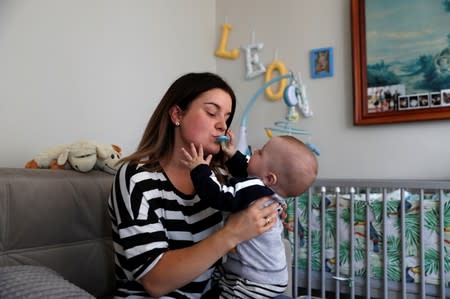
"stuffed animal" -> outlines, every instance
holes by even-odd
[[[58,165],[57,162],[58,157],[67,149],[69,145],[63,144],[65,145],[60,145],[48,148],[44,151],[38,154],[30,161],[26,163],[25,168],[30,168],[35,169],[40,168],[63,169],[65,168],[64,165]]]
[[[97,159],[95,169],[101,170],[114,175],[121,164],[119,162],[121,158],[122,152],[121,148],[116,145],[112,144],[110,145],[98,145],[97,150]]]
[[[97,160],[97,147],[96,143],[89,141],[81,141],[72,144],[67,147],[58,157],[57,162],[58,165],[65,165],[67,162],[71,167],[73,169],[80,172],[87,172],[91,171],[94,167]]]
[[[46,149],[45,151],[37,155],[30,161],[26,163],[25,168],[39,168],[62,169],[73,169],[80,172],[88,172],[95,168],[97,164],[97,160],[100,160],[97,169],[105,171],[109,173],[114,174],[117,169],[119,163],[113,163],[113,159],[117,162],[120,158],[121,151],[120,147],[116,146],[116,150],[111,146],[102,145],[91,141],[81,141],[70,144],[60,145]],[[117,155],[113,157],[113,152]]]

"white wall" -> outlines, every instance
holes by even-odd
[[[391,178],[416,178],[449,179],[450,155],[449,121],[439,121],[366,127],[354,127],[352,117],[352,85],[350,35],[350,0],[215,0],[128,0],[1,0],[0,5],[0,167],[21,167],[36,154],[49,146],[86,139],[104,143],[115,143],[123,147],[126,154],[131,153],[137,145],[149,116],[169,84],[182,73],[193,71],[217,71],[229,81],[238,95],[239,107],[232,129],[238,130],[241,113],[247,102],[264,82],[262,77],[252,80],[245,80],[245,62],[242,55],[238,60],[225,60],[214,56],[225,17],[233,26],[229,40],[230,47],[237,47],[251,43],[251,32],[255,30],[256,40],[266,44],[260,55],[261,60],[267,64],[273,60],[276,48],[279,57],[290,69],[301,72],[314,113],[314,118],[300,120],[299,126],[314,133],[311,141],[321,148],[319,177]],[[286,110],[285,104],[260,99],[249,117],[250,144],[258,146],[267,141],[262,128],[282,119]],[[335,53],[335,75],[331,78],[312,80],[309,75],[309,49],[332,46]]]
[[[278,59],[284,62],[288,68],[294,71],[301,71],[303,80],[307,87],[307,92],[314,114],[313,118],[299,120],[298,127],[311,131],[313,135],[311,141],[321,148],[319,177],[332,178],[413,178],[446,179],[450,178],[450,156],[448,152],[450,145],[450,121],[419,122],[403,124],[357,127],[353,126],[353,114],[350,17],[350,0],[285,0],[281,1],[263,0],[216,0],[217,28],[227,19],[233,26],[229,39],[229,49],[251,44],[251,32],[255,31],[256,41],[265,43],[259,59],[267,65],[274,60],[274,52],[278,48]],[[250,133],[249,143],[257,147],[267,140],[262,127],[273,125],[273,121],[282,120],[285,115],[286,107],[282,101],[270,102],[265,97],[261,97],[250,114],[248,129]],[[242,54],[239,59],[231,61],[217,58],[217,71],[229,79],[238,94],[241,114],[248,101],[256,92],[264,82],[264,78],[245,80],[245,60]],[[309,73],[309,51],[314,48],[329,47],[334,47],[335,69],[333,78],[311,79]],[[238,130],[239,121],[233,123],[233,129]]]
[[[51,146],[74,142],[82,139],[120,145],[128,155],[136,148],[151,113],[170,83],[183,73],[194,71],[215,71],[214,47],[215,27],[215,2],[208,0],[135,0],[127,1],[111,0],[1,0],[0,8],[0,167],[21,167],[36,154]]]

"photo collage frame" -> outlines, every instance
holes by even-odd
[[[405,94],[405,87],[402,85],[393,85],[388,86],[368,88],[368,113],[399,111],[413,110],[435,108],[446,107],[450,107],[450,89],[446,89],[433,92],[425,92],[414,94]]]
[[[400,96],[399,99],[399,110],[419,109],[436,108],[450,106],[450,89],[446,89],[439,92],[433,92],[417,94],[408,95]]]

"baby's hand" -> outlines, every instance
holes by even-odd
[[[222,151],[226,154],[227,157],[232,157],[236,152],[236,148],[234,144],[234,133],[230,130],[227,131],[227,136],[229,137],[229,141],[226,141],[220,142],[221,147]]]
[[[198,146],[198,153],[194,144],[192,142],[190,145],[190,154],[185,148],[181,148],[181,150],[185,157],[186,158],[181,160],[181,162],[185,165],[191,170],[198,166],[198,165],[203,164],[209,165],[210,161],[211,163],[212,155],[210,154],[205,158],[207,159],[204,158],[203,147],[201,144]]]

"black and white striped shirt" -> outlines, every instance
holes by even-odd
[[[222,216],[221,212],[210,207],[207,201],[201,201],[197,195],[187,195],[180,192],[174,187],[163,172],[150,172],[138,166],[125,163],[116,174],[108,204],[112,225],[115,256],[116,292],[116,297],[150,298],[138,280],[152,269],[166,251],[190,246],[204,239],[220,228],[222,224]],[[192,282],[180,288],[161,298],[198,298],[210,288],[210,279],[215,266],[212,266],[209,270],[201,275]]]

